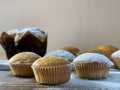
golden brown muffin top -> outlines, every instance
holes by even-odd
[[[96,48],[98,49],[112,53],[115,51],[119,50],[120,49],[112,45],[103,45]]]
[[[56,66],[63,65],[70,64],[70,62],[58,57],[54,56],[45,56],[43,57],[38,59],[31,65],[33,66],[40,67],[43,66],[41,67],[52,66]]]
[[[98,49],[89,49],[87,50],[82,50],[77,54],[89,53],[95,53],[104,54],[104,52],[102,50]]]
[[[68,51],[75,55],[79,52],[79,49],[75,47],[71,46],[66,46],[61,48],[59,48],[67,51]]]
[[[104,45],[100,46],[97,48],[85,50],[81,50],[78,54],[79,55],[85,53],[97,53],[102,54],[106,56],[111,60],[112,60],[111,54],[117,50],[118,50],[118,48],[111,45]]]
[[[22,52],[20,53],[19,53],[10,58],[9,63],[32,63],[36,60],[42,56],[40,56],[32,52]]]

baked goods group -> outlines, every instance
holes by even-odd
[[[120,52],[119,48],[112,45],[102,45],[95,48],[84,50],[80,50],[76,47],[72,46],[69,46],[61,47],[55,50],[51,50],[47,52],[46,53],[47,45],[47,34],[43,31],[37,28],[25,28],[21,30],[16,29],[8,31],[7,33],[5,32],[2,33],[0,42],[3,47],[5,50],[7,57],[9,60],[10,68],[13,75],[23,77],[32,77],[34,76],[36,80],[39,84],[62,84],[67,83],[70,79],[72,70],[75,70],[76,73],[80,79],[93,79],[91,80],[105,78],[109,75],[109,70],[112,68],[120,69]]]

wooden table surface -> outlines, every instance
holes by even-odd
[[[112,71],[112,68],[109,72],[108,77],[104,79],[97,80],[93,80],[81,79],[77,76],[76,72],[74,70],[71,74],[71,77],[69,81],[70,82],[64,83],[66,84],[54,85],[41,85],[37,83],[34,77],[32,78],[24,78],[13,76],[11,73],[11,71],[0,71],[0,90],[75,90],[73,89],[78,90],[120,90],[120,71],[116,69],[115,70],[113,69]],[[4,53],[0,53],[0,59],[5,60],[6,60],[5,54]]]
[[[6,60],[7,59],[5,53],[6,52],[0,52],[0,60]]]
[[[69,81],[66,83],[58,85],[42,85],[37,83],[34,77],[32,78],[25,78],[13,76],[11,73],[11,71],[0,71],[0,90],[8,90],[9,87],[9,90],[17,90],[15,89],[20,90],[18,89],[23,90],[41,90],[42,87],[43,89],[44,90],[58,90],[56,89],[63,90],[75,90],[73,89],[78,90],[120,90],[120,72],[118,70],[112,71],[114,70],[110,70],[108,77],[103,79],[98,80],[94,80],[80,79],[75,72],[74,70],[71,74],[71,77]]]

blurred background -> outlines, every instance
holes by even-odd
[[[120,0],[0,0],[0,33],[13,29],[21,29],[27,27],[37,27],[44,31],[48,33],[48,46],[47,50],[57,49],[58,48],[66,46],[74,46],[80,49],[85,49],[94,48],[101,45],[108,44],[114,45],[118,47],[120,47],[120,39],[119,41],[120,35]],[[0,52],[4,51],[0,45]]]

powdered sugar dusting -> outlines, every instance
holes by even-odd
[[[55,56],[60,57],[64,59],[70,61],[74,61],[72,60],[76,57],[74,55],[67,51],[63,50],[53,50],[51,51],[46,53],[46,56],[54,55]]]
[[[120,60],[120,50],[118,50],[114,52],[111,56],[114,60],[115,59]]]
[[[18,31],[17,34],[23,34],[23,35],[27,32],[29,31],[30,32],[37,37],[45,37],[46,36],[43,32],[43,31],[38,28],[28,27],[29,28],[25,28]]]
[[[101,54],[93,53],[86,53],[82,54],[76,57],[73,62],[79,61],[92,62],[105,63],[109,66],[110,66],[110,67],[114,65],[112,61],[111,61],[105,56]]]
[[[26,28],[19,30],[17,29],[9,30],[7,33],[10,35],[16,34],[15,35],[14,41],[17,42],[29,31],[30,32],[36,37],[41,38],[45,38],[46,37],[46,33],[45,35],[44,31],[40,30],[39,28],[30,27]]]
[[[17,29],[12,29],[14,30],[9,30],[7,33],[10,35],[16,34],[19,30]]]
[[[75,72],[72,72],[71,78],[69,82],[66,84],[70,84],[70,86],[74,87],[78,87],[80,88],[76,90],[116,90],[120,89],[119,83],[119,79],[120,79],[118,75],[120,74],[117,70],[117,72],[110,71],[108,77],[107,77],[103,79],[95,80],[91,80],[79,78]]]

